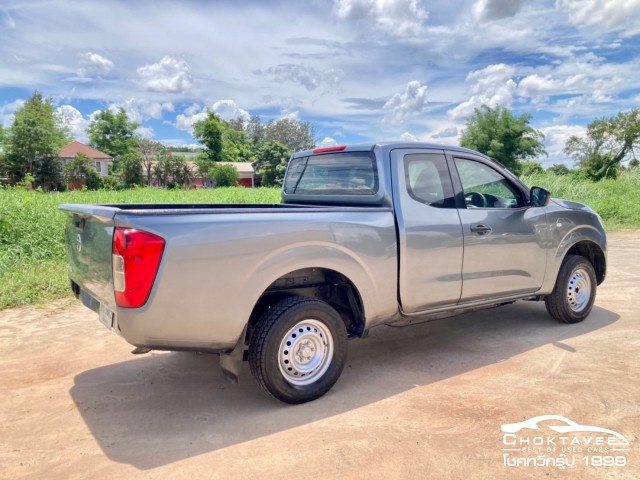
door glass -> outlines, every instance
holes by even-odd
[[[476,161],[465,159],[455,158],[455,164],[458,171],[464,193],[467,208],[518,208],[524,205],[520,192],[501,174],[486,164]]]
[[[408,193],[413,199],[431,206],[441,208],[454,208],[454,201],[453,188],[449,172],[444,155],[428,153],[430,154],[409,154],[404,157],[405,176]]]

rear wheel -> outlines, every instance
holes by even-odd
[[[548,313],[555,319],[563,323],[577,323],[585,319],[592,310],[595,299],[597,282],[595,272],[590,262],[582,256],[574,255],[569,255],[565,259],[561,267],[553,292],[545,298],[545,303]]]
[[[287,298],[276,303],[262,315],[251,338],[249,346],[249,361],[252,374],[267,393],[284,402],[294,404],[302,403],[319,398],[332,388],[340,376],[346,360],[347,346],[347,335],[345,326],[339,314],[327,303],[309,298],[296,296]]]

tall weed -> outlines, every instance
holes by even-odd
[[[529,185],[536,185],[546,188],[551,191],[553,197],[571,200],[586,204],[600,214],[607,229],[623,229],[640,228],[640,169],[634,169],[629,171],[622,172],[617,179],[605,179],[595,182],[572,175],[565,175],[559,176],[548,172],[528,176],[521,178]]]

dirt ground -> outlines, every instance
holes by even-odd
[[[265,396],[251,378],[247,364],[237,387],[222,379],[217,355],[154,352],[137,357],[130,354],[132,347],[99,323],[96,314],[69,300],[45,307],[0,311],[0,477],[8,479],[213,478],[605,478],[640,479],[640,331],[640,311],[636,305],[640,292],[640,231],[610,234],[609,270],[590,317],[579,325],[560,325],[547,317],[543,303],[527,302],[406,328],[379,327],[366,340],[351,340],[348,365],[334,389],[318,401],[290,407]],[[540,430],[525,429],[506,437],[500,426],[542,415],[560,415],[577,423],[614,430],[629,442],[625,447],[606,451],[608,439],[619,440],[614,434],[590,432],[562,434],[549,428],[563,423],[552,420],[540,423]],[[525,466],[508,466],[515,458],[534,458]],[[575,465],[560,468],[558,457]],[[543,455],[557,464],[545,464]]]

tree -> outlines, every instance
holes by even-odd
[[[60,159],[57,155],[46,155],[37,159],[34,165],[34,172],[35,184],[45,191],[60,190],[66,190],[65,186],[63,183],[63,168]]]
[[[244,129],[248,142],[253,145],[254,150],[257,150],[259,146],[265,139],[265,127],[262,123],[259,115],[253,115],[248,122],[244,125]]]
[[[291,152],[286,146],[279,142],[275,141],[270,141],[264,143],[260,148],[257,155],[257,159],[254,165],[258,174],[262,176],[262,186],[281,186],[284,179],[284,175],[289,157],[291,156]]]
[[[170,162],[169,157],[162,155],[152,169],[152,178],[156,181],[158,185],[163,187],[167,185],[170,174]]]
[[[140,154],[142,161],[142,165],[146,172],[146,181],[147,185],[151,185],[151,171],[153,166],[158,160],[165,150],[163,145],[159,142],[156,142],[145,139],[137,139],[137,149]]]
[[[7,165],[5,156],[4,151],[4,141],[6,136],[5,131],[0,124],[0,177],[5,177],[7,174]]]
[[[236,186],[238,183],[239,175],[237,170],[235,166],[231,165],[217,164],[213,164],[213,168],[211,170],[209,174],[211,180],[215,182],[216,187],[227,187]]]
[[[290,118],[283,118],[278,120],[269,122],[264,128],[264,140],[269,141],[276,141],[282,144],[292,152],[310,149],[314,147],[315,143],[313,126],[308,122],[304,122]]]
[[[461,138],[461,146],[475,150],[494,158],[517,174],[520,170],[520,161],[547,154],[541,142],[544,138],[543,134],[529,125],[531,114],[525,114],[515,117],[505,108],[500,106],[493,108],[484,105],[479,109],[475,109],[475,113],[467,119],[466,128]]]
[[[173,184],[181,186],[188,184],[190,180],[194,178],[193,173],[185,157],[175,156],[170,158],[171,175],[173,179]]]
[[[134,131],[139,127],[138,123],[130,121],[126,112],[122,107],[115,114],[110,110],[106,110],[98,112],[90,123],[87,130],[89,137],[89,145],[97,149],[114,157],[114,166],[117,171],[117,165],[119,157],[131,152],[136,149],[137,141]]]
[[[82,153],[78,153],[74,159],[65,166],[64,171],[65,177],[68,183],[76,184],[82,181],[88,190],[98,190],[102,185],[101,177],[93,166],[92,161],[88,156]]]
[[[142,176],[142,158],[139,152],[135,151],[131,151],[119,156],[119,172],[123,182],[127,188],[136,185],[142,185],[143,181]]]
[[[194,173],[185,157],[177,156],[171,156],[161,155],[158,160],[153,166],[151,174],[151,178],[155,180],[159,186],[173,187],[186,185],[190,180],[194,178]]]
[[[37,90],[24,105],[14,113],[14,119],[11,126],[6,134],[4,150],[7,171],[13,182],[20,181],[26,174],[33,175],[40,184],[46,189],[56,185],[60,181],[61,164],[58,156],[61,148],[69,142],[71,138],[60,117],[55,114],[50,97],[45,99]]]
[[[247,162],[252,161],[254,155],[252,145],[249,143],[243,130],[238,130],[234,128],[232,123],[226,123],[224,127],[223,135],[222,139],[223,143],[223,160],[230,162]]]
[[[201,155],[195,159],[196,170],[195,168],[195,173],[198,177],[202,179],[204,185],[206,186],[206,181],[209,177],[210,172],[215,164],[216,163],[211,161]]]
[[[222,135],[224,127],[219,117],[213,111],[208,111],[206,119],[195,122],[193,135],[195,139],[205,147],[204,155],[211,161],[218,162],[223,160],[222,152],[223,150]]]
[[[640,109],[636,108],[628,112],[619,112],[617,116],[608,118],[604,117],[596,120],[587,126],[586,138],[582,138],[575,136],[570,137],[565,146],[565,153],[573,157],[581,168],[586,172],[587,177],[597,181],[603,178],[616,178],[622,161],[628,158],[636,158],[635,152],[640,146]]]

